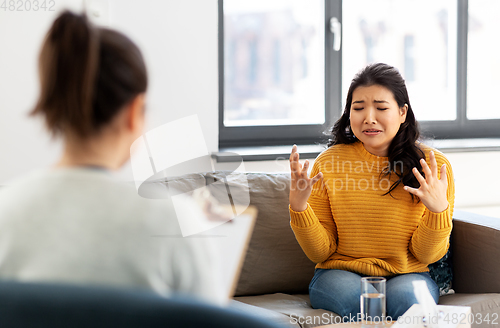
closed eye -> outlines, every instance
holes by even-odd
[[[389,108],[376,108],[379,110],[387,110]]]
[[[362,110],[365,108],[354,108],[352,109],[357,111],[358,110]]]

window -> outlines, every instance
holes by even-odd
[[[500,89],[500,64],[497,53],[498,48],[496,44],[499,37],[500,29],[500,22],[497,17],[500,10],[500,1],[494,0],[469,0],[468,33],[467,80],[467,118],[470,120],[500,119],[500,111],[492,97],[497,94]]]
[[[405,79],[412,106],[418,121],[451,121],[456,119],[456,85],[457,41],[457,2],[448,0],[350,0],[343,2],[343,43],[342,86],[343,94],[346,94],[352,78],[361,67],[374,62],[383,62],[398,68]]]
[[[220,113],[219,117],[220,147],[307,144],[325,141],[325,134],[341,114],[350,82],[356,72],[369,63],[384,62],[397,67],[405,79],[414,111],[425,135],[443,138],[499,137],[500,114],[492,97],[499,88],[500,66],[491,45],[500,30],[500,24],[495,15],[500,9],[498,0],[347,0],[252,0],[219,0],[219,93]]]
[[[278,2],[263,0],[255,0],[246,2],[226,0],[224,4],[225,21],[224,22],[224,40],[231,45],[225,55],[225,69],[227,81],[224,86],[224,126],[232,126],[320,124],[325,123],[324,96],[324,32],[323,24],[324,10],[322,0],[317,0],[310,3],[302,1]]]
[[[322,131],[326,130],[333,122],[334,113],[338,113],[341,105],[340,99],[340,86],[338,82],[335,90],[329,79],[335,74],[325,73],[334,66],[331,62],[340,60],[340,53],[327,53],[325,41],[331,37],[324,27],[325,18],[331,15],[333,8],[323,0],[285,0],[281,1],[257,0],[248,1],[234,0],[224,0],[219,3],[219,25],[220,115],[219,120],[220,148],[245,145],[255,146],[260,145],[300,143],[313,143],[322,141]]]

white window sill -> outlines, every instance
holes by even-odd
[[[212,157],[218,162],[231,162],[248,161],[258,161],[282,159],[288,159],[291,151],[292,145],[285,145],[281,146],[242,147],[221,149],[220,152],[212,153]],[[479,138],[475,139],[453,139],[431,140],[425,140],[424,143],[446,153],[465,152],[490,151],[500,151],[500,138]],[[299,145],[299,150],[302,159],[307,159],[316,158],[326,147],[325,143],[321,145]]]

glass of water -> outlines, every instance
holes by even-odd
[[[362,319],[362,324],[384,324],[386,313],[386,279],[382,277],[363,277],[361,280],[361,292],[360,303]]]

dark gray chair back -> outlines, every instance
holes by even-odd
[[[85,327],[100,328],[118,327],[123,328],[135,327],[146,328],[186,327],[249,328],[261,327],[266,328],[279,327],[272,323],[265,322],[259,319],[240,312],[210,305],[182,296],[167,298],[162,297],[151,292],[125,289],[78,286],[61,284],[8,282],[4,281],[0,283],[0,327],[5,328],[18,327],[29,328],[33,327],[54,328],[64,327],[81,328]]]

